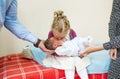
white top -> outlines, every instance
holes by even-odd
[[[74,39],[67,41],[61,46],[56,48],[55,53],[56,51],[56,54],[64,56],[78,56],[81,54],[79,53],[83,51],[87,48],[83,45],[86,43],[90,43],[92,41],[92,37],[89,36],[84,38],[82,37],[75,37]]]

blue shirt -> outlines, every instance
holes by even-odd
[[[33,43],[37,40],[37,37],[26,29],[26,27],[22,25],[19,21],[17,17],[17,0],[0,0],[0,31],[1,29],[3,26],[3,25],[10,31],[19,38],[30,42]]]

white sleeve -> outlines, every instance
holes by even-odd
[[[56,48],[55,53],[56,51],[56,54],[64,56],[70,56],[71,54],[70,55],[71,49],[71,48],[65,46],[61,46],[61,47]]]

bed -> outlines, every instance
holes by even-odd
[[[22,58],[22,57],[21,53],[16,53],[18,54],[13,54],[5,56],[0,57],[0,79],[65,79],[64,70],[61,70],[53,68],[46,68],[39,64],[33,60],[26,59]],[[90,65],[87,67],[89,79],[107,79],[108,74],[108,70],[110,62],[110,58],[108,54],[108,51],[104,50],[102,51],[98,51],[100,52],[93,53],[87,56],[91,59],[91,65]],[[77,76],[77,72],[75,75],[75,79],[80,79],[78,75]],[[9,60],[9,56],[11,57]]]

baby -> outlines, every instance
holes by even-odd
[[[84,38],[82,37],[75,37],[74,39],[67,41],[64,40],[66,39],[61,40],[57,40],[53,37],[50,38],[46,40],[44,44],[45,44],[45,47],[51,50],[55,50],[55,52],[57,55],[64,56],[80,56],[80,52],[83,52],[86,48],[84,45],[84,44],[89,43],[92,41],[92,37],[89,36]]]
[[[66,39],[60,40],[58,40],[53,37],[50,38],[45,41],[44,44],[46,47],[47,48],[51,50],[55,50],[55,53],[59,56],[70,56],[70,57],[74,56],[75,57],[76,55],[76,58],[72,60],[74,62],[69,61],[71,62],[67,62],[71,64],[68,65],[73,65],[74,68],[72,69],[65,69],[65,75],[67,79],[73,79],[75,70],[77,70],[78,75],[82,78],[80,79],[88,79],[88,76],[86,68],[90,63],[90,61],[88,57],[86,57],[82,58],[82,59],[77,56],[80,56],[80,52],[84,51],[86,48],[84,45],[86,43],[90,43],[92,41],[92,37],[89,36],[84,38],[80,37],[75,37],[74,39],[67,41],[64,40]],[[63,63],[66,64],[68,63]],[[57,68],[59,68],[58,66]],[[56,69],[56,66],[55,67]]]
[[[53,50],[55,50],[55,53],[59,56],[69,56],[71,57],[66,57],[64,58],[60,57],[59,59],[58,57],[54,59],[57,59],[55,60],[54,60],[51,58],[47,57],[44,59],[43,59],[41,64],[46,67],[52,67],[60,69],[64,69],[65,71],[65,73],[66,79],[74,79],[74,74],[76,69],[78,75],[82,78],[80,79],[88,79],[88,76],[86,68],[90,63],[90,61],[88,57],[85,57],[81,59],[81,58],[77,56],[80,56],[80,52],[84,51],[87,48],[83,45],[86,43],[90,43],[92,41],[92,37],[89,36],[84,38],[82,37],[76,37],[73,39],[69,41],[66,41],[66,39],[59,40],[54,38],[55,37],[52,37],[46,40],[44,43],[46,47],[47,48]],[[31,51],[32,50],[26,49],[23,52],[23,57],[29,59],[33,59]],[[43,53],[45,52],[37,52],[39,53],[41,58],[44,58]],[[55,56],[49,55],[54,58]],[[49,60],[49,62],[47,61],[46,63],[46,60]],[[57,61],[60,60],[64,60],[61,62],[62,61]],[[66,61],[68,62],[63,62]],[[37,53],[36,51],[35,53]],[[74,57],[75,56],[77,57]],[[55,62],[57,63],[54,63]]]

